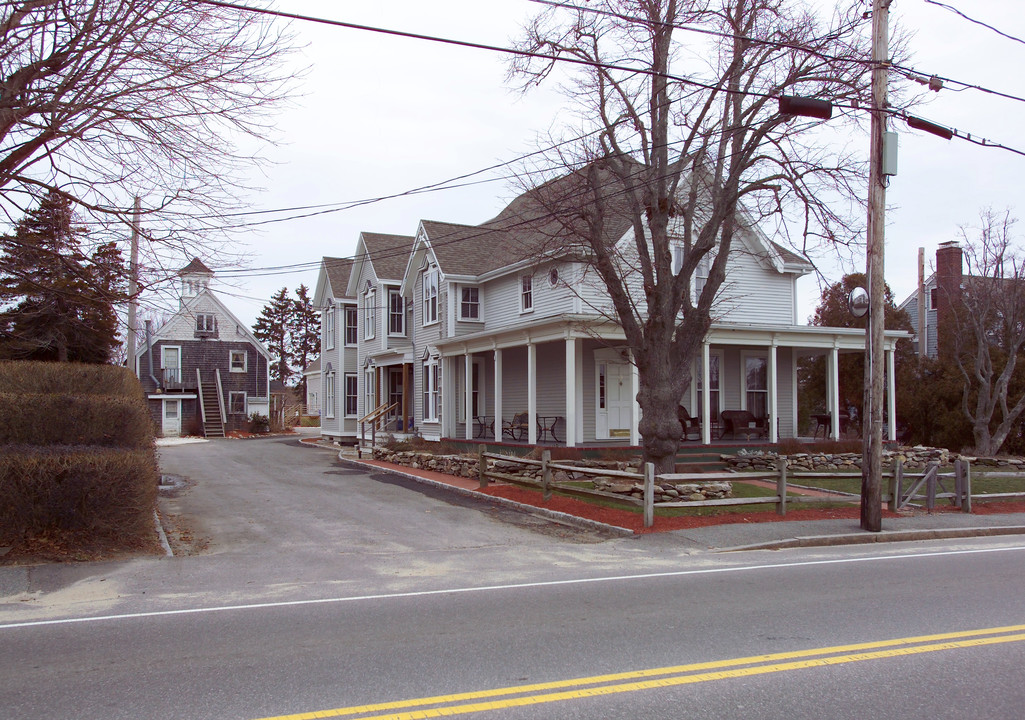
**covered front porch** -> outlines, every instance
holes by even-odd
[[[542,325],[496,335],[465,336],[439,342],[443,375],[442,391],[441,436],[454,439],[533,445],[541,443],[572,447],[639,446],[640,409],[636,401],[638,376],[621,331],[612,324],[563,317]],[[864,334],[862,330],[805,326],[754,326],[713,324],[692,370],[692,383],[679,404],[698,422],[689,438],[701,444],[772,442],[785,438],[809,437],[816,429],[826,438],[841,439],[846,423],[838,371],[840,354],[864,352]],[[800,427],[798,411],[798,359],[822,355],[826,361],[826,411],[817,415],[819,426]],[[889,440],[897,437],[893,363],[895,342],[906,334],[892,331],[885,339],[887,427],[883,429]]]

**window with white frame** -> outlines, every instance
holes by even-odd
[[[673,247],[672,274],[675,275],[679,273],[683,266],[684,252],[684,246],[676,244]]]
[[[712,257],[707,253],[699,261],[695,270],[692,285],[695,300],[700,297],[708,278],[712,261]]]
[[[246,415],[246,392],[242,391],[229,391],[229,412],[233,415]]]
[[[460,320],[471,320],[475,321],[480,319],[480,292],[478,287],[472,286],[465,286],[460,289],[461,302],[460,300]]]
[[[322,333],[324,348],[327,350],[333,349],[335,344],[335,310],[332,303],[325,311],[323,315],[323,320]]]
[[[388,334],[394,336],[405,336],[405,301],[398,289],[390,288],[388,291]]]
[[[744,383],[745,387],[745,399],[746,409],[757,418],[764,418],[768,416],[768,361],[766,356],[746,355],[744,359],[745,369]]]
[[[376,332],[376,290],[372,289],[368,289],[364,294],[364,339],[374,339]]]
[[[244,350],[229,350],[229,371],[235,373],[244,373],[247,369],[247,352]]]
[[[324,384],[325,406],[324,411],[326,417],[331,418],[335,417],[335,374],[332,370],[324,375]]]
[[[215,333],[217,328],[216,317],[214,314],[204,313],[200,313],[196,315],[196,334],[204,334]]]
[[[710,414],[714,425],[718,422],[721,407],[720,400],[720,390],[721,386],[720,369],[723,365],[722,352],[714,351],[709,353],[709,382]],[[703,405],[702,400],[702,365],[700,358],[696,363],[694,376],[695,380],[695,410],[692,415],[701,418]]]
[[[356,346],[358,343],[358,308],[354,305],[346,305],[344,308],[344,320],[345,324],[344,331],[344,344],[347,346]]]
[[[423,362],[423,416],[424,422],[437,422],[439,418],[439,396],[440,384],[439,367],[437,359],[433,358]]]
[[[348,373],[344,375],[345,390],[344,403],[344,415],[347,417],[355,417],[358,413],[358,378],[356,373]]]
[[[364,372],[364,415],[368,415],[375,410],[377,406],[376,397],[376,373],[374,368],[367,368]]]
[[[522,275],[521,280],[520,298],[521,300],[521,312],[528,312],[533,310],[533,275]]]
[[[424,326],[438,322],[438,297],[439,273],[437,268],[429,268],[423,273],[422,288],[423,316],[423,324]]]

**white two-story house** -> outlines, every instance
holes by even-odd
[[[612,319],[609,295],[578,251],[560,251],[542,210],[526,193],[495,218],[478,226],[421,220],[414,237],[362,233],[345,294],[358,302],[358,415],[362,417],[385,405],[394,405],[390,430],[418,432],[428,439],[457,438],[568,444],[638,444],[637,376],[621,329]],[[768,438],[797,437],[797,362],[801,356],[827,356],[832,436],[839,437],[840,407],[837,362],[840,353],[865,351],[862,330],[806,326],[798,323],[796,281],[813,267],[752,228],[737,236],[714,313],[715,319],[695,363],[690,391],[680,402],[692,416],[712,419],[701,423],[700,440],[706,444],[718,439],[720,414],[725,410],[747,410],[765,422]],[[901,332],[886,334],[891,426],[895,421],[892,363],[894,345]],[[613,229],[626,249],[634,242],[628,225]],[[503,428],[526,413],[520,432],[503,433]],[[694,277],[698,288],[708,267],[702,264]]]

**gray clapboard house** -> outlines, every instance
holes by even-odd
[[[250,414],[269,415],[269,352],[209,288],[214,273],[198,259],[194,259],[178,273],[180,280],[180,309],[141,342],[135,358],[135,369],[147,398],[155,427],[161,436],[175,436],[185,433],[201,433],[208,436],[223,436],[226,431],[244,428]]]
[[[383,407],[391,407],[388,429],[400,433],[416,432],[428,439],[448,438],[605,445],[638,444],[637,376],[621,329],[613,320],[608,294],[581,254],[558,242],[559,227],[529,192],[517,198],[495,218],[476,226],[421,220],[414,237],[362,233],[344,296],[356,301],[356,415],[362,418]],[[729,259],[727,279],[718,296],[714,321],[692,370],[695,381],[681,403],[692,416],[702,419],[695,438],[708,445],[723,432],[723,411],[749,411],[767,438],[797,437],[797,362],[802,356],[826,356],[831,436],[839,437],[841,412],[837,369],[839,353],[864,351],[864,331],[798,324],[796,281],[813,267],[751,227],[740,232]],[[634,242],[628,223],[609,223],[609,230],[627,252]],[[895,342],[903,333],[886,335],[886,357],[891,370]],[[701,265],[694,275],[698,291],[708,266]],[[896,421],[891,399],[890,422]]]

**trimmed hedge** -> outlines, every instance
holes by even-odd
[[[0,393],[0,443],[40,445],[91,445],[140,449],[153,446],[152,421],[141,396],[125,397],[94,395],[28,394]]]
[[[39,447],[24,445],[10,445],[0,448],[0,543],[14,543],[28,536],[58,533],[86,533],[91,541],[110,544],[136,540],[154,535],[153,516],[158,482],[154,451],[63,446]]]
[[[0,392],[11,393],[33,393],[83,395],[128,396],[142,392],[138,380],[127,368],[113,366],[70,363],[23,361],[1,361],[0,366]]]
[[[15,544],[38,536],[55,540],[71,549],[82,547],[134,548],[153,542],[158,473],[151,420],[139,382],[126,368],[68,363],[0,362],[0,544]]]

